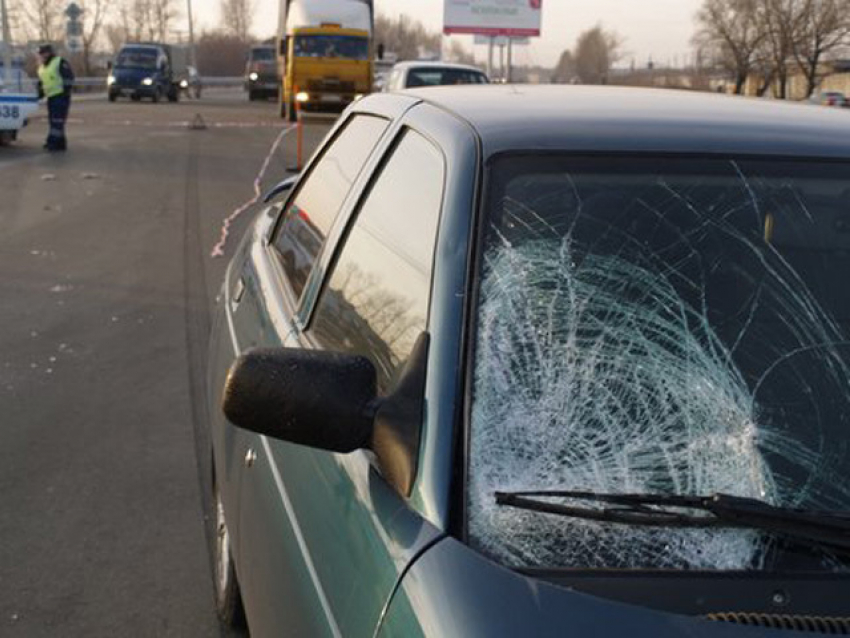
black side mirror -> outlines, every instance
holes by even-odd
[[[224,388],[223,409],[226,416],[234,425],[261,434],[299,444],[344,453],[367,447],[371,437],[376,395],[376,372],[370,361],[364,357],[321,351],[283,348],[250,350],[239,357],[230,368]]]
[[[383,60],[384,58],[385,51],[385,47],[383,43],[379,43],[377,47],[377,59],[379,60]]]
[[[229,421],[238,427],[274,438],[335,452],[345,453],[365,448],[373,450],[387,481],[406,497],[411,493],[417,467],[430,335],[424,331],[417,339],[393,393],[384,398],[377,399],[375,368],[369,360],[361,356],[322,351],[295,349],[257,349],[246,352],[235,361],[228,374],[223,395],[223,410]]]

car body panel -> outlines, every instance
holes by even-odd
[[[682,637],[741,638],[777,638],[788,633],[778,630],[750,627],[667,613],[599,598],[553,585],[540,579],[527,577],[491,562],[449,536],[441,540],[421,556],[407,573],[384,618],[378,634],[382,638],[410,638],[430,636],[462,636],[466,638],[491,638],[529,636],[558,638],[624,635],[649,638]]]
[[[423,518],[381,477],[369,453],[362,451],[344,455],[309,449],[242,431],[221,419],[212,425],[217,473],[235,549],[237,569],[253,636],[273,635],[283,625],[300,635],[371,635],[401,575],[416,555],[442,533]],[[227,330],[232,351],[213,354],[212,388],[222,388],[225,370],[236,354],[252,347],[303,346],[298,329],[314,299],[328,264],[331,252],[369,179],[401,128],[400,121],[384,135],[352,188],[323,253],[324,264],[314,269],[299,308],[288,294],[279,260],[267,241],[283,206],[279,202],[259,215],[228,270],[214,342],[221,341]],[[375,110],[399,114],[411,107],[410,99],[383,100]]]
[[[484,158],[500,152],[537,151],[634,152],[757,155],[789,155],[798,157],[847,158],[846,114],[837,109],[813,109],[804,104],[775,101],[766,102],[733,96],[699,94],[694,92],[616,87],[569,87],[526,85],[485,85],[478,86],[418,88],[401,94],[430,101],[470,122],[482,139]]]
[[[610,100],[611,89],[561,89],[549,100],[547,88],[491,87],[436,89],[370,96],[352,105],[322,145],[329,143],[353,113],[371,113],[393,120],[352,185],[297,302],[289,295],[280,261],[268,243],[285,202],[275,202],[258,216],[229,266],[214,329],[210,376],[215,467],[235,547],[237,567],[252,635],[367,636],[563,636],[608,635],[722,637],[779,636],[778,631],[705,620],[701,609],[690,616],[651,608],[623,590],[638,587],[675,593],[676,579],[618,578],[616,570],[592,575],[598,582],[584,586],[559,575],[527,575],[502,566],[465,546],[458,518],[459,488],[463,483],[464,415],[469,397],[465,365],[473,302],[479,201],[485,166],[493,155],[517,151],[593,153],[719,153],[847,159],[850,155],[839,113],[788,105],[778,107],[726,97],[698,97],[675,92],[629,91],[630,100]],[[304,332],[354,211],[405,126],[413,129],[442,149],[446,171],[442,213],[435,252],[428,326],[431,337],[417,475],[409,499],[386,484],[370,451],[336,454],[277,441],[236,428],[225,420],[216,404],[230,362],[248,347],[313,347]],[[751,583],[763,600],[772,590],[765,580]],[[318,153],[304,170],[308,179]],[[297,197],[297,184],[283,199]],[[728,590],[746,587],[743,579]],[[836,588],[847,581],[835,577]]]

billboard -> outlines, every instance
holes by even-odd
[[[444,34],[470,34],[520,36],[539,36],[541,31],[542,0],[444,0]]]

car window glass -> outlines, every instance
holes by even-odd
[[[394,376],[408,358],[417,336],[425,329],[431,281],[432,262],[443,189],[444,167],[442,156],[434,146],[417,133],[408,130],[397,146],[369,192],[344,243],[328,283],[321,296],[308,334],[325,349],[361,354],[371,359],[377,368],[379,393],[385,394],[393,385]]]
[[[296,298],[300,296],[313,265],[326,236],[357,175],[388,124],[387,120],[373,116],[357,115],[350,121],[326,150],[287,208],[273,240],[273,245],[279,254],[286,275]]]
[[[479,72],[464,69],[442,68],[424,68],[420,69],[411,69],[408,74],[407,83],[407,87],[418,87],[444,85],[467,84],[481,84],[487,82],[486,76]]]
[[[536,515],[495,504],[494,491],[555,490],[702,496],[724,493],[790,508],[845,512],[850,506],[850,455],[845,436],[850,427],[850,310],[845,281],[850,265],[850,218],[847,211],[849,165],[840,163],[726,159],[635,157],[587,158],[517,156],[497,161],[492,170],[480,283],[469,446],[468,534],[474,546],[514,566],[556,568],[847,571],[850,562],[796,543],[777,546],[776,538],[747,529],[647,527]],[[577,508],[592,505],[580,500],[557,501]]]

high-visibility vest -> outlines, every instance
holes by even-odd
[[[44,95],[48,98],[58,96],[64,92],[64,86],[63,79],[60,72],[60,67],[62,60],[59,56],[53,56],[46,65],[41,65],[38,70],[38,73]]]

